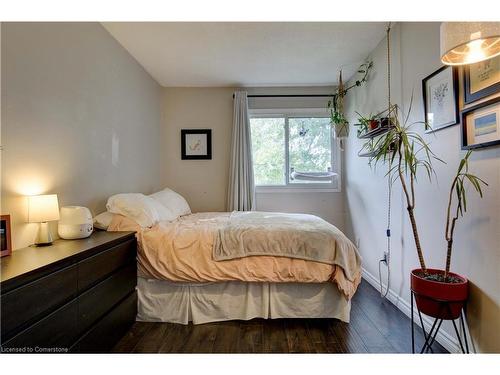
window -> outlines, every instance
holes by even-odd
[[[339,191],[339,167],[336,143],[333,137],[333,133],[328,114],[323,111],[288,110],[284,113],[253,110],[250,120],[255,183],[260,191],[265,190],[283,190],[283,188],[295,191],[306,189],[326,189],[333,191]]]
[[[252,151],[254,170],[254,177],[256,185],[285,185],[286,181],[285,177],[286,173],[285,162],[285,118],[250,118],[251,127]]]

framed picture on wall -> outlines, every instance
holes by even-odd
[[[458,123],[460,119],[458,105],[458,69],[450,66],[446,66],[439,69],[430,75],[423,79],[422,83],[424,107],[426,130],[428,132],[435,131]]]
[[[468,65],[464,67],[464,103],[469,104],[478,100],[499,92],[500,92],[500,56],[481,62],[474,64]]]
[[[181,129],[181,160],[198,160],[202,159],[211,160],[212,158],[211,129]]]
[[[0,218],[0,255],[1,257],[10,255],[12,251],[11,234],[11,230],[10,215],[1,215]]]
[[[489,100],[472,107],[466,109],[462,111],[462,149],[470,149],[494,146],[495,145],[500,145],[500,97],[496,97],[496,98]]]

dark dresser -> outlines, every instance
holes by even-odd
[[[58,240],[50,247],[30,247],[14,251],[11,256],[1,258],[0,308],[1,312],[1,352],[6,353],[45,353],[74,352],[95,353],[109,351],[135,320],[137,312],[137,302],[136,287],[137,277],[136,254],[137,246],[134,232],[116,232],[96,231],[89,238],[78,240]]]

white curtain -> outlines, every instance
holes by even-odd
[[[234,100],[233,123],[231,152],[227,207],[229,211],[248,211],[254,209],[255,197],[255,193],[253,169],[251,149],[250,120],[249,118],[247,92],[241,91],[237,91],[234,95]]]

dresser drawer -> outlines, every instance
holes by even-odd
[[[127,264],[136,257],[136,243],[135,238],[124,242],[109,249],[82,261],[78,265],[78,289],[80,293],[103,279],[107,277],[116,270]]]
[[[135,262],[133,262],[113,274],[84,293],[79,298],[79,331],[82,332],[90,328],[91,325],[103,316],[117,304],[126,296],[135,290],[137,279],[137,267]]]
[[[73,300],[38,322],[20,333],[8,341],[2,344],[3,347],[10,348],[31,348],[35,351],[40,351],[39,348],[64,349],[61,351],[67,351],[71,345],[78,337],[77,327],[78,305],[77,300]]]
[[[55,310],[77,295],[77,271],[76,266],[71,266],[27,284],[2,295],[0,299],[1,315],[2,341],[4,341],[13,335],[42,317]]]
[[[137,294],[135,290],[124,299],[112,310],[100,320],[70,348],[70,352],[96,353],[109,351],[114,345],[126,332],[135,320],[137,312]]]

